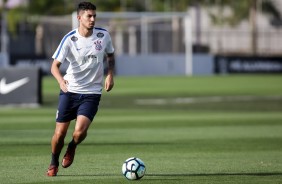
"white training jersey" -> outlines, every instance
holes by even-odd
[[[64,36],[61,42],[52,57],[62,63],[66,61],[70,63],[64,77],[64,79],[68,81],[68,90],[69,92],[85,94],[102,94],[103,83],[104,69],[103,62],[105,53],[113,53],[114,51],[110,35],[105,29],[98,28],[94,28],[92,35],[88,37],[84,37],[79,34],[78,29],[73,30]]]

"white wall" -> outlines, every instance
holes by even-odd
[[[140,75],[185,75],[185,54],[155,54],[153,55],[142,55],[132,56],[124,55],[116,57],[116,74],[121,76]],[[206,54],[193,54],[193,69],[192,71],[193,75],[211,75],[214,73],[213,66],[214,68],[213,60],[213,56]]]

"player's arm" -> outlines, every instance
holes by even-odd
[[[67,92],[68,91],[67,87],[68,81],[64,80],[59,68],[60,68],[61,62],[60,62],[57,60],[55,58],[51,66],[51,72],[54,77],[55,77],[58,82],[60,86],[60,88],[63,92]]]
[[[105,81],[105,89],[107,92],[111,90],[113,88],[114,84],[114,78],[113,80],[114,75],[115,63],[115,58],[114,53],[111,53],[107,54],[108,67],[108,71]]]

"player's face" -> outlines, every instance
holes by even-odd
[[[96,11],[94,10],[84,10],[86,11],[81,11],[78,16],[78,19],[80,23],[80,27],[81,26],[89,30],[92,30],[94,28],[96,16]]]

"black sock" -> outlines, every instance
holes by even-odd
[[[75,143],[73,139],[72,140],[68,145],[69,148],[76,148],[77,144]]]
[[[52,152],[51,159],[51,165],[54,165],[59,166],[59,159],[60,153],[54,154]]]

